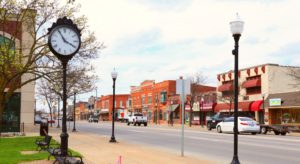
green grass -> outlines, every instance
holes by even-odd
[[[44,138],[42,137],[15,137],[11,138],[0,138],[0,164],[16,164],[21,162],[39,160],[47,159],[48,157],[48,152],[44,151],[40,151],[40,152],[34,154],[24,155],[21,154],[21,151],[35,151],[36,147],[35,142],[37,138]],[[75,155],[80,155],[80,153],[71,150],[72,154]],[[57,143],[54,139],[53,141],[52,139],[51,144],[57,144]]]

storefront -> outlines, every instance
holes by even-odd
[[[100,120],[103,121],[108,121],[109,119],[109,109],[101,109],[100,112]]]
[[[288,92],[286,93],[270,94],[267,100],[266,101],[266,111],[264,112],[268,113],[269,119],[269,124],[281,124],[295,127],[299,128],[300,126],[300,92]]]

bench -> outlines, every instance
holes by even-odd
[[[49,154],[48,159],[49,160],[51,156],[56,157],[56,156],[60,156],[62,155],[61,152],[60,144],[55,144],[50,146],[46,149]],[[68,151],[68,156],[72,156],[72,155],[71,151]]]
[[[55,156],[55,160],[53,164],[55,164],[57,162],[60,164],[84,164],[82,160],[82,157],[78,156],[65,156],[67,157],[59,156]]]
[[[36,139],[35,143],[37,146],[36,150],[42,151],[40,150],[47,150],[45,149],[49,148],[50,143],[52,138],[53,137],[47,134],[43,139],[37,138],[39,139]]]

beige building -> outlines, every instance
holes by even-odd
[[[252,116],[261,123],[272,124],[284,123],[279,121],[274,122],[273,119],[280,120],[283,116],[279,112],[278,108],[284,109],[293,106],[293,112],[299,113],[299,124],[300,122],[300,107],[299,100],[291,101],[289,102],[294,102],[293,104],[289,103],[288,106],[283,106],[285,102],[281,103],[281,97],[285,96],[286,101],[286,95],[293,94],[300,91],[300,86],[294,85],[298,82],[291,74],[296,71],[300,71],[300,67],[283,66],[276,64],[264,64],[256,66],[242,69],[238,72],[239,80],[239,99],[238,110],[242,113],[247,113]],[[232,70],[228,72],[219,74],[218,77],[218,87],[217,91],[218,99],[218,104],[216,107],[216,111],[223,112],[233,112],[233,86],[234,74]],[[280,103],[277,103],[274,107],[274,101],[280,101]]]
[[[35,81],[27,84],[16,90],[14,94],[9,101],[9,102],[4,111],[3,116],[4,127],[3,131],[10,132],[19,132],[24,130],[25,132],[32,129],[34,125],[34,120],[35,98]],[[34,20],[36,12],[33,10],[22,10],[21,15],[11,15],[7,17],[5,21],[1,21],[0,26],[2,27],[0,33],[0,38],[1,44],[7,43],[7,41],[14,44],[13,50],[16,52],[22,52],[23,56],[29,54],[30,49],[33,44],[35,36],[31,35],[34,33]],[[23,83],[27,79],[33,78],[34,75],[27,74],[20,79]],[[1,14],[0,19],[3,19],[3,14],[5,10],[1,8]],[[25,19],[21,22],[17,21],[18,18],[22,17],[23,15]]]

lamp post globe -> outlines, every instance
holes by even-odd
[[[234,50],[232,50],[232,54],[234,55],[234,151],[233,158],[231,162],[231,164],[240,164],[238,157],[238,96],[239,92],[238,85],[238,49],[239,45],[238,42],[244,27],[244,22],[242,21],[237,12],[236,17],[233,21],[230,22],[230,27],[235,43]]]
[[[111,72],[111,76],[113,80],[113,98],[112,113],[112,134],[111,138],[109,142],[115,143],[116,141],[114,133],[114,129],[115,113],[115,82],[117,78],[118,74],[115,70],[115,69]]]

